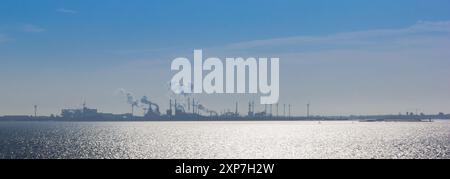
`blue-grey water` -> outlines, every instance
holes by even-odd
[[[270,122],[0,122],[0,158],[131,158],[148,158],[152,159],[169,158],[183,159],[240,158],[250,159],[257,158],[271,159],[292,158],[296,159],[311,158],[450,158],[450,121],[437,121],[432,123],[383,122],[379,123],[343,122]]]

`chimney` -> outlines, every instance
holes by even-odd
[[[37,107],[39,106],[35,105],[34,106],[34,116],[36,119],[37,115]]]
[[[238,102],[236,102],[235,115],[238,116],[239,116],[238,106]]]

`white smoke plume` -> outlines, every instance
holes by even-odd
[[[127,102],[128,104],[133,106],[134,107],[140,107],[140,103],[139,100],[134,97],[133,93],[129,92],[128,93],[125,89],[121,88],[122,89],[118,89],[118,93],[119,93],[126,96]]]

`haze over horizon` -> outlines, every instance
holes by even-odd
[[[312,102],[311,113],[315,115],[394,114],[418,111],[435,115],[439,112],[450,113],[450,50],[450,0],[401,0],[395,1],[381,0],[377,1],[345,0],[339,2],[330,0],[308,1],[287,0],[207,1],[139,0],[131,1],[112,0],[108,1],[30,0],[4,0],[0,9],[0,115],[33,115],[33,105],[39,105],[39,115],[59,114],[61,109],[80,107],[84,101],[90,106],[103,112],[124,113],[131,112],[126,99],[118,90],[123,89],[138,97],[147,96],[166,110],[170,94],[167,82],[171,79],[170,62],[177,57],[186,57],[193,60],[193,49],[203,49],[204,57],[280,57],[280,104],[293,104],[293,115],[305,115],[307,102]],[[246,113],[249,99],[258,102],[259,95],[195,95],[197,99],[210,108],[218,111],[229,109],[234,112],[235,101],[240,101],[239,109],[242,114]],[[262,110],[264,106],[258,106],[256,110]]]

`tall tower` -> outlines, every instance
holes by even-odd
[[[190,111],[191,103],[190,102],[190,98],[186,99],[189,101],[187,101],[188,105],[188,111]]]
[[[286,104],[283,104],[283,116],[286,117]]]
[[[268,113],[267,108],[267,104],[265,104],[265,107],[264,112],[266,116]]]
[[[236,102],[235,111],[235,115],[238,116],[239,116],[238,106],[238,102]]]
[[[253,117],[255,113],[254,112],[254,108],[251,101],[249,101],[248,112],[248,117]]]
[[[248,115],[250,118],[251,114],[251,102],[249,102],[248,107]]]
[[[276,106],[276,116],[279,117],[279,103],[277,103]]]
[[[192,114],[195,115],[195,100],[193,97],[192,102]]]
[[[311,118],[310,117],[310,102],[308,102],[307,107],[307,119]]]
[[[289,118],[291,118],[291,104],[289,104]]]
[[[134,104],[131,104],[131,117],[133,120],[134,116]],[[84,110],[83,109],[83,111],[84,111]],[[84,112],[83,113],[84,115]]]
[[[172,99],[170,99],[169,102],[169,108],[168,115],[171,116],[173,115],[172,108]]]
[[[273,106],[274,105],[270,104],[270,116],[273,116]]]
[[[82,106],[82,110],[83,116],[86,112],[86,108],[87,110],[86,106],[86,102],[84,99]],[[134,104],[133,103],[133,105],[134,105]]]
[[[37,115],[37,107],[39,106],[35,105],[34,106],[34,116],[36,119]]]
[[[176,117],[178,108],[177,104],[177,100],[175,98],[174,103],[174,114]]]
[[[255,103],[256,102],[252,101],[252,112],[254,115],[255,111]]]

